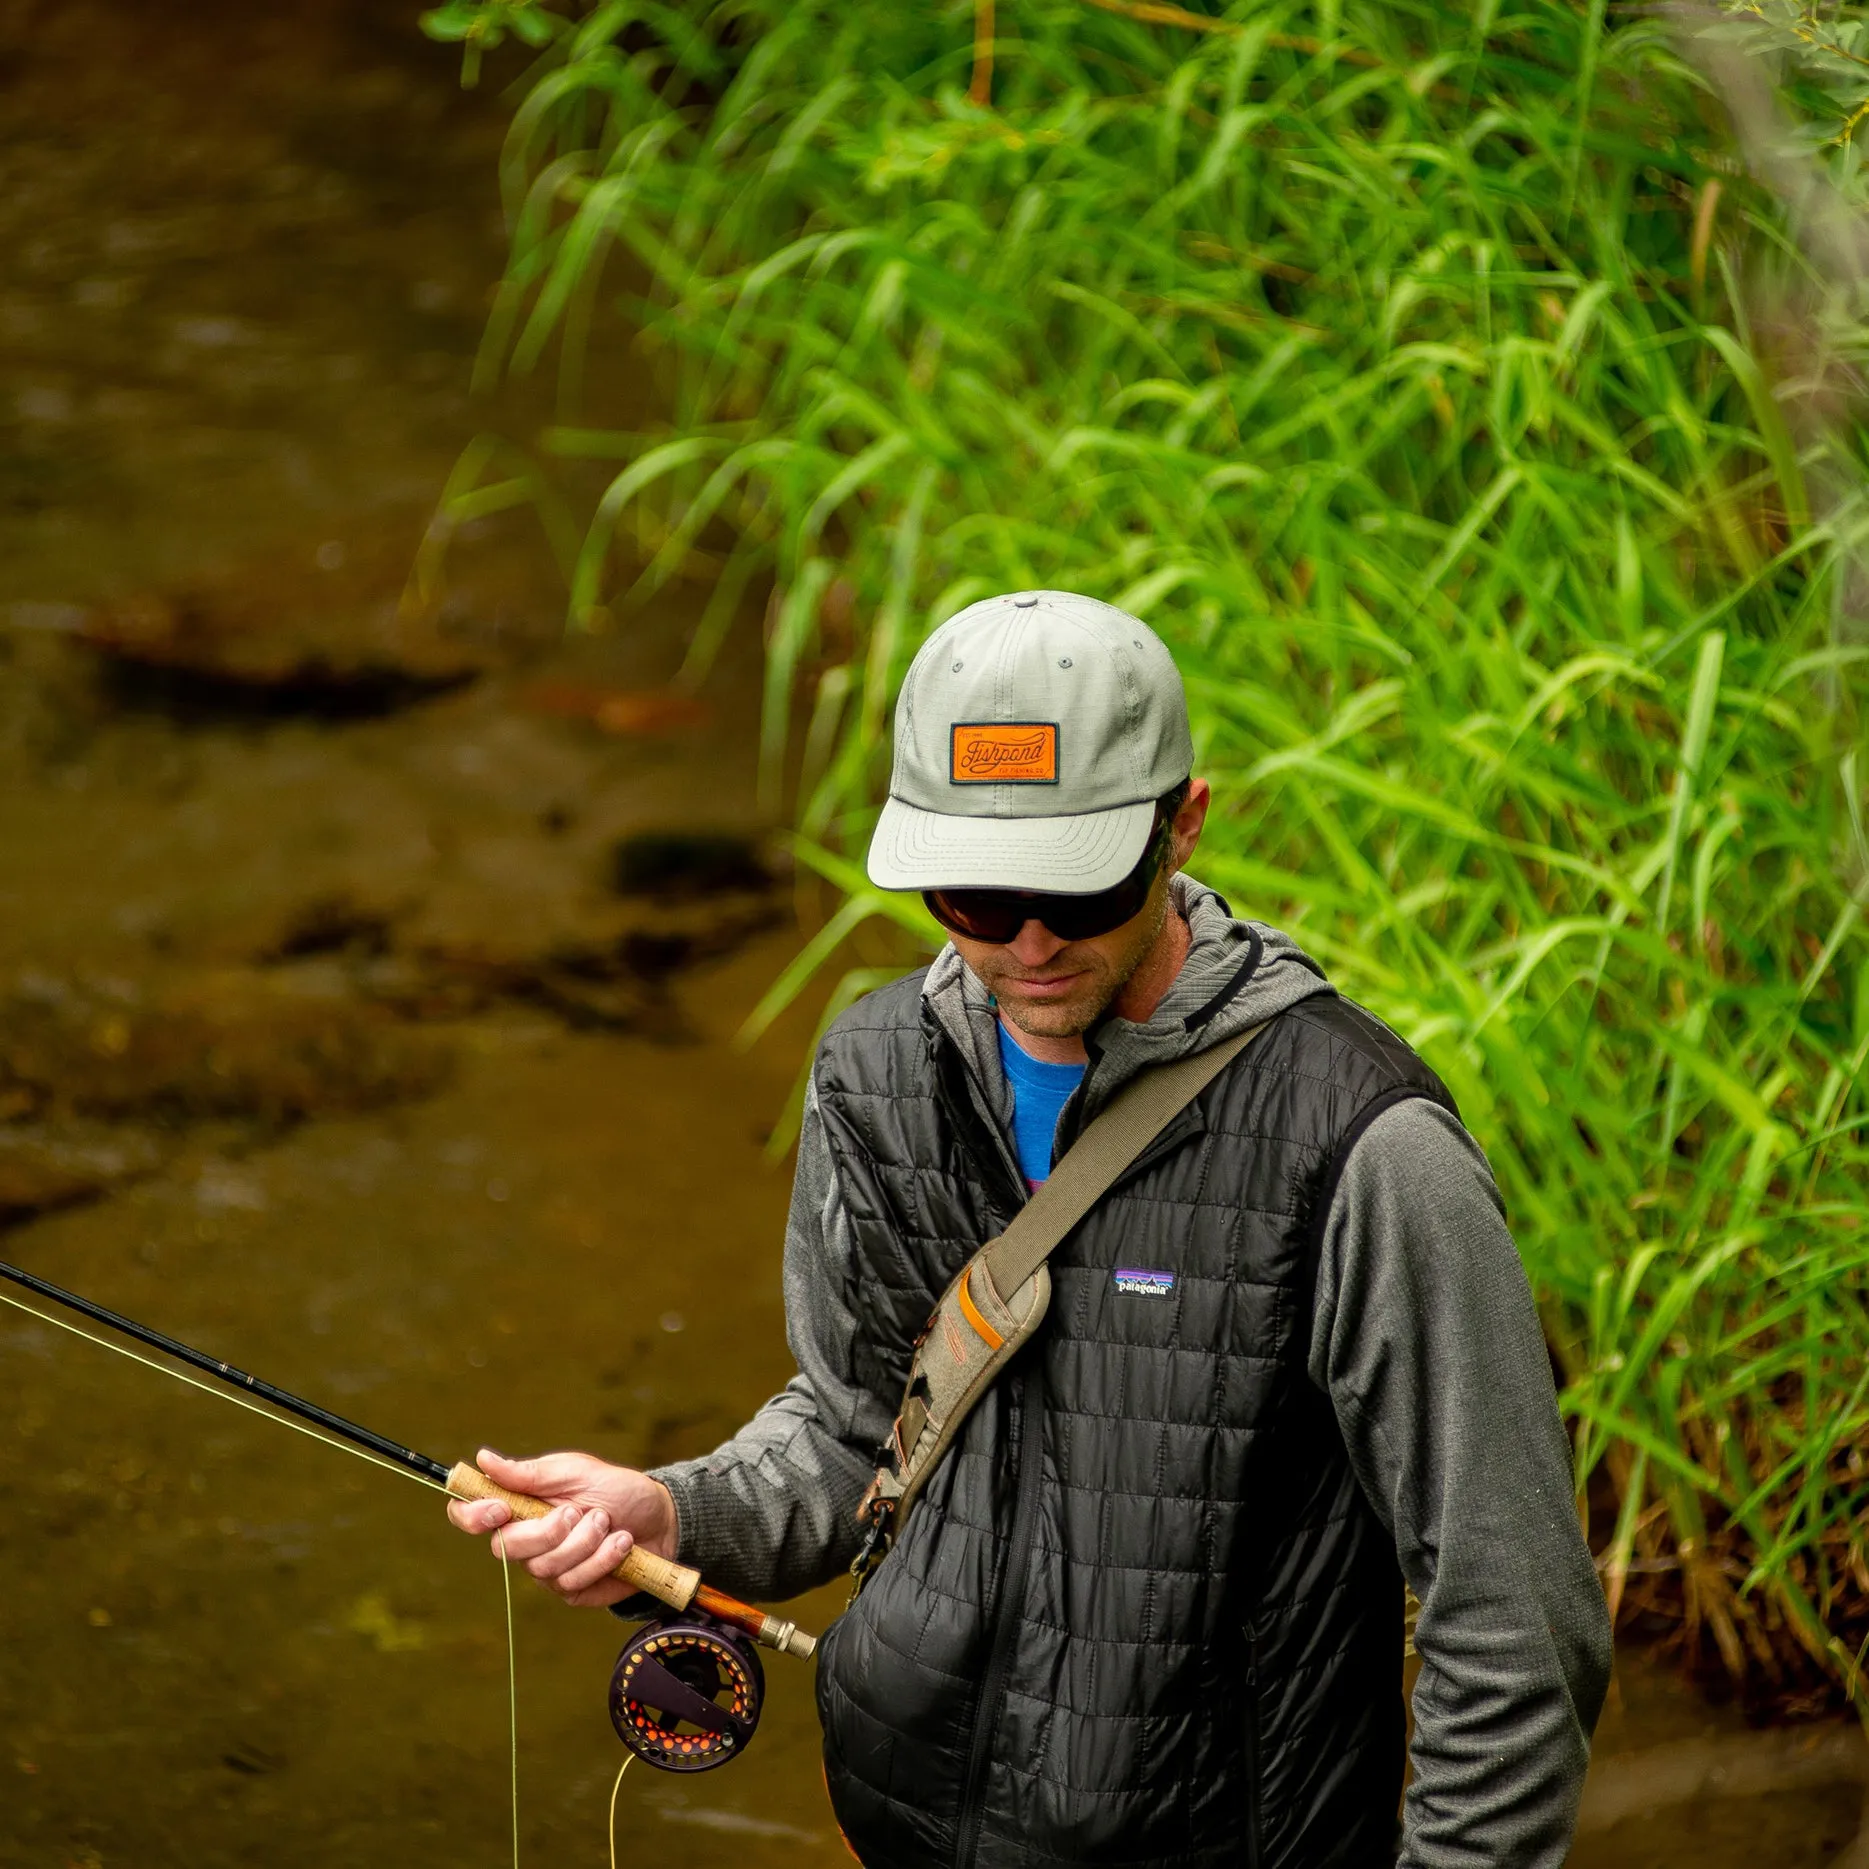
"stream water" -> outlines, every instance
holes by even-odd
[[[457,90],[453,54],[424,44],[400,3],[147,6],[128,0],[0,2],[0,346],[0,1213],[5,1255],[441,1457],[572,1444],[641,1464],[709,1448],[789,1375],[777,1284],[786,1177],[763,1158],[810,1027],[801,1011],[748,1051],[732,1035],[798,941],[790,897],[730,858],[640,896],[618,890],[618,843],[674,825],[754,835],[755,631],[742,631],[700,706],[667,690],[699,593],[603,639],[560,640],[558,587],[530,519],[511,513],[460,540],[446,596],[415,615],[396,601],[438,486],[487,415],[464,388],[501,242],[492,179],[504,118],[497,95]],[[504,1629],[498,1573],[416,1487],[313,1446],[14,1312],[0,1312],[0,1865],[219,1865],[509,1861]],[[1574,1861],[1598,1869],[1828,1864],[1857,1832],[1862,1768],[1842,1729],[1764,1736],[1625,1656]],[[807,1667],[775,1657],[759,1741],[730,1771],[686,1781],[633,1770],[618,1800],[624,1854],[775,1869],[843,1861],[821,1794]],[[603,1705],[617,1628],[516,1589],[524,1858],[597,1865],[618,1751]],[[836,1613],[835,1588],[795,1608],[807,1628]]]

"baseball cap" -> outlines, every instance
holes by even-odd
[[[1193,753],[1183,681],[1165,644],[1140,620],[1111,605],[1076,593],[1040,589],[980,600],[936,628],[914,658],[898,698],[891,786],[870,846],[866,868],[872,883],[884,889],[999,888],[1070,894],[1097,892],[1122,880],[1141,858],[1153,827],[1155,801],[1190,776]]]

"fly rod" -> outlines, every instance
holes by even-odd
[[[2,1260],[0,1275],[34,1293],[297,1417],[460,1499],[498,1499],[519,1519],[540,1519],[554,1509],[543,1501],[503,1489],[469,1462],[448,1466],[162,1333]],[[695,1570],[633,1547],[612,1574],[679,1612],[698,1611],[774,1650],[810,1659],[817,1640],[790,1623],[707,1586]]]

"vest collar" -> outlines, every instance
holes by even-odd
[[[1061,1134],[1068,1140],[1111,1096],[1140,1071],[1201,1050],[1315,995],[1335,993],[1318,966],[1290,937],[1268,925],[1234,918],[1224,896],[1182,873],[1171,884],[1174,907],[1188,923],[1192,940],[1184,967],[1147,1022],[1107,1018],[1085,1038],[1092,1066],[1063,1114]],[[976,1108],[1005,1143],[1011,1128],[1012,1094],[999,1057],[996,1012],[985,989],[949,943],[930,966],[923,987],[924,1014],[951,1041],[965,1067]]]

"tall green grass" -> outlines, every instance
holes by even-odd
[[[1434,1061],[1493,1160],[1557,1352],[1612,1601],[1785,1707],[1846,1691],[1869,1713],[1869,1355],[1863,1070],[1869,1059],[1869,842],[1863,819],[1864,511],[1852,312],[1806,231],[1751,173],[1705,70],[1653,15],[1612,21],[1602,0],[1240,3],[1205,14],[1123,0],[1001,0],[996,13],[906,0],[608,0],[571,24],[522,87],[502,175],[513,243],[482,363],[489,375],[624,343],[660,381],[664,426],[621,434],[582,414],[537,437],[536,456],[564,480],[610,461],[574,570],[572,624],[621,625],[674,576],[707,575],[717,596],[689,657],[698,678],[747,592],[770,588],[763,760],[771,788],[791,787],[803,851],[848,897],[785,990],[869,915],[925,932],[918,909],[867,890],[855,864],[883,784],[893,691],[925,630],[982,593],[1037,584],[1089,591],[1147,616],[1182,660],[1218,810],[1195,868],[1245,911],[1280,923]],[[1839,39],[1778,165],[1848,189],[1851,27]],[[536,8],[454,6],[436,19],[449,32]],[[1742,9],[1792,47],[1804,8]]]

